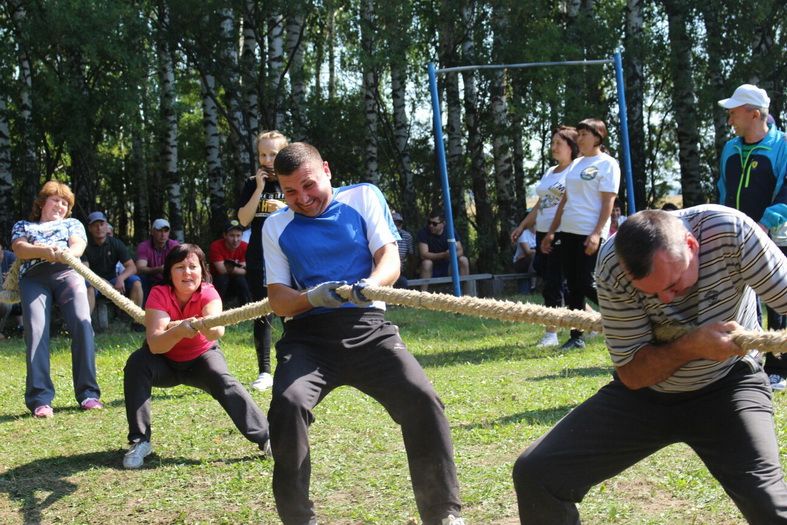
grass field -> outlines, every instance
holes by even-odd
[[[52,374],[58,391],[52,420],[33,420],[23,403],[25,377],[24,348],[20,338],[0,342],[0,524],[160,524],[179,523],[278,524],[271,492],[272,461],[261,459],[253,445],[245,441],[215,401],[200,391],[186,387],[153,391],[153,454],[140,471],[124,471],[121,464],[127,430],[122,393],[122,369],[128,353],[139,346],[142,336],[118,328],[97,337],[99,378],[106,409],[85,413],[75,407],[71,385],[69,338],[53,339]],[[445,403],[453,434],[459,479],[468,525],[518,524],[510,473],[514,460],[525,447],[610,379],[610,361],[599,337],[581,351],[536,350],[541,327],[396,308],[388,316],[400,326],[403,338],[425,369]],[[313,468],[312,489],[321,524],[408,524],[417,515],[409,482],[402,441],[397,428],[379,405],[353,389],[341,388],[315,409],[316,420],[311,432]],[[584,524],[742,524],[740,514],[694,454],[683,445],[669,447],[617,477],[593,489],[580,507]],[[247,385],[256,375],[256,360],[250,344],[250,323],[230,328],[222,344],[232,372]],[[785,442],[785,397],[776,397],[777,427],[781,442]],[[271,393],[253,393],[256,402],[267,411]]]

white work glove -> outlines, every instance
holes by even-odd
[[[327,281],[315,286],[306,292],[307,298],[310,304],[315,307],[337,308],[342,306],[346,301],[335,291],[338,287],[346,285],[346,281]]]
[[[357,306],[366,307],[371,306],[373,302],[364,295],[364,289],[368,286],[381,286],[377,280],[371,278],[367,278],[359,281],[354,284],[353,283],[350,301]]]

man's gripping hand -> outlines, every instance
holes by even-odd
[[[346,285],[346,281],[327,281],[315,286],[307,291],[307,299],[312,306],[317,307],[337,308],[342,306],[346,301],[335,291],[338,287]]]
[[[364,289],[368,286],[379,286],[379,283],[375,279],[367,278],[359,281],[354,284],[353,283],[350,301],[358,306],[367,307],[372,305],[372,301],[367,298],[364,294]]]

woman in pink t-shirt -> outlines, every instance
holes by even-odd
[[[142,466],[145,457],[151,453],[151,417],[150,404],[152,387],[171,387],[184,384],[199,388],[209,393],[220,403],[244,437],[257,444],[264,453],[269,454],[268,420],[240,383],[229,373],[225,359],[219,348],[218,338],[224,334],[224,326],[199,329],[198,319],[222,312],[222,301],[212,285],[204,253],[197,245],[183,244],[176,247],[167,255],[163,270],[163,285],[153,287],[146,303],[146,344],[129,356],[124,369],[124,389],[126,410],[129,427],[128,439],[131,446],[123,460],[124,468],[134,469]]]

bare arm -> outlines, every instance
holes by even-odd
[[[225,331],[225,326],[217,326],[207,329],[199,326],[199,323],[196,324],[199,330],[208,340],[215,341],[224,335]],[[221,313],[223,308],[222,301],[219,299],[215,299],[205,305],[202,310],[202,317],[205,317]]]
[[[731,331],[741,328],[735,321],[706,324],[693,330],[670,343],[657,345],[647,345],[638,350],[633,359],[626,364],[617,368],[620,379],[628,388],[634,390],[654,385],[667,379],[688,362],[700,359],[723,361],[735,355],[745,355],[745,351],[735,344],[730,335]]]
[[[555,215],[547,233],[545,235],[541,244],[541,252],[548,255],[552,249],[552,242],[554,239],[555,233],[559,227],[561,222],[564,209],[567,199],[567,195],[564,193],[558,206]]]
[[[255,176],[256,187],[248,202],[238,209],[238,220],[244,227],[249,225],[252,221],[256,212],[265,183],[266,176],[262,168],[259,168]]]
[[[440,252],[436,253],[430,252],[427,244],[419,241],[418,246],[419,254],[422,259],[426,259],[436,261],[446,259],[448,258],[448,251]]]
[[[170,315],[163,311],[154,309],[146,309],[145,314],[146,337],[148,345],[152,353],[157,354],[162,354],[167,352],[173,348],[181,339],[194,337],[198,333],[191,323],[197,319],[193,318],[178,321],[170,322]]]
[[[55,262],[56,248],[51,245],[40,245],[30,243],[26,237],[20,237],[13,241],[11,247],[14,253],[18,258],[23,260],[36,259],[42,259],[51,262]]]
[[[530,227],[535,224],[537,216],[537,212],[540,206],[540,197],[534,206],[533,206],[531,210],[514,230],[511,234],[511,240],[512,244],[516,244],[517,240],[524,230]]]
[[[396,244],[392,242],[385,245],[378,249],[374,255],[375,266],[369,277],[383,286],[387,286],[393,284],[399,278],[401,266],[398,251]]]
[[[124,269],[117,277],[117,281],[124,281],[129,277],[137,273],[137,268],[132,258],[123,263]]]
[[[600,192],[601,196],[601,208],[599,214],[597,223],[593,231],[586,239],[584,245],[586,254],[591,255],[597,251],[600,245],[600,237],[605,224],[610,217],[616,195],[616,193],[610,192]]]
[[[268,284],[268,296],[271,307],[276,314],[282,317],[291,317],[312,309],[313,307],[308,300],[305,290],[299,291],[282,284]]]
[[[460,241],[457,240],[455,243],[456,249],[456,254],[457,258],[463,256],[463,247]],[[449,257],[450,255],[450,249],[449,251]]]
[[[71,253],[74,257],[79,258],[83,254],[86,247],[86,240],[81,237],[76,235],[71,235],[68,240],[68,248]]]

